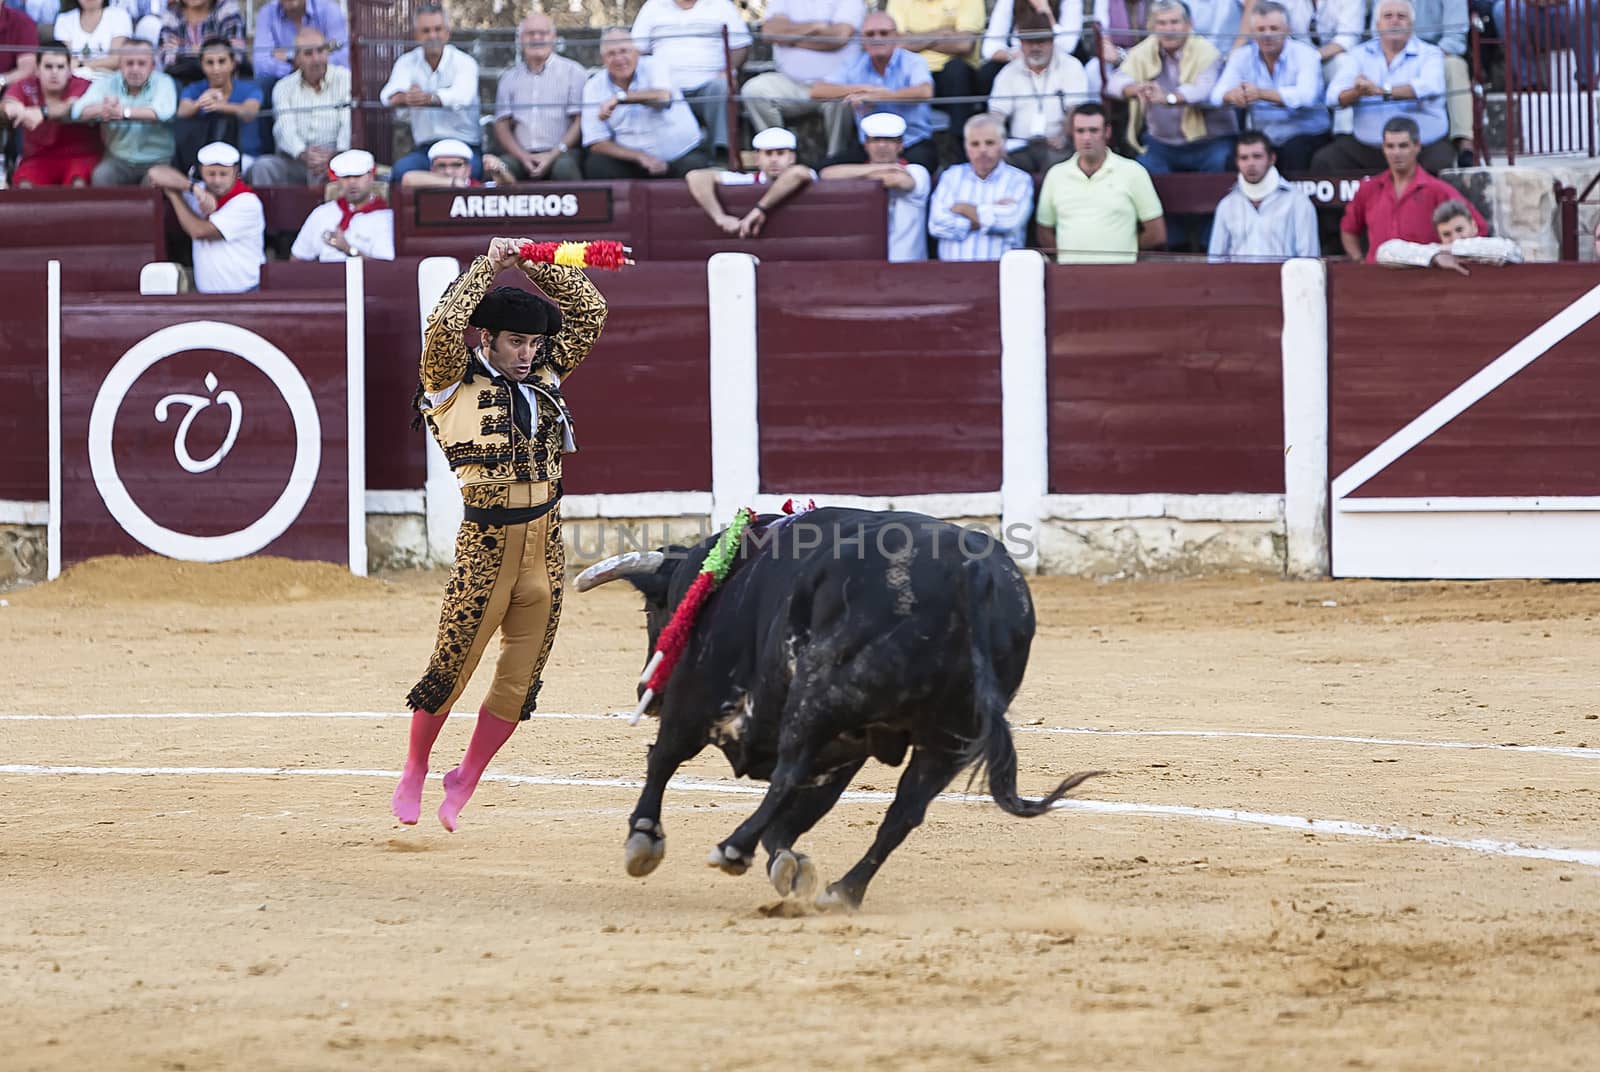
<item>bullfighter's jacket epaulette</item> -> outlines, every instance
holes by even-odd
[[[421,403],[421,412],[462,486],[493,483],[559,481],[563,451],[571,448],[571,418],[559,384],[581,364],[593,346],[608,316],[604,298],[581,269],[553,264],[535,264],[525,270],[530,280],[562,310],[562,331],[545,341],[540,361],[526,380],[537,398],[537,417],[529,435],[516,425],[509,382],[486,371],[463,339],[473,310],[493,286],[496,273],[491,260],[481,255],[449,288],[427,320],[420,368],[421,390],[433,396],[451,392],[435,404]]]

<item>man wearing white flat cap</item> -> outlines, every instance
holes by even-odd
[[[454,138],[437,141],[428,150],[429,170],[406,172],[400,180],[401,185],[408,189],[424,187],[468,187],[485,185],[472,177],[472,149],[464,142]],[[488,185],[515,183],[515,178],[506,169],[504,162],[497,155],[486,153],[482,157],[482,174],[489,180]]]
[[[795,134],[783,127],[769,127],[752,138],[752,147],[757,151],[759,168],[755,173],[737,172],[714,168],[695,169],[684,176],[690,193],[712,221],[726,234],[743,238],[752,238],[758,236],[771,213],[781,204],[812,183],[817,177],[813,169],[797,163]],[[718,185],[729,186],[762,185],[770,187],[743,217],[734,217],[723,209],[716,192]]]
[[[932,182],[928,170],[920,163],[909,163],[901,157],[906,126],[905,119],[896,113],[878,112],[863,117],[858,125],[867,162],[826,166],[821,173],[822,180],[866,178],[881,182],[889,194],[888,221],[888,261],[893,262],[927,260],[927,211]]]
[[[339,185],[339,196],[318,206],[308,215],[291,248],[292,258],[301,261],[340,262],[356,256],[389,261],[395,259],[393,211],[384,198],[375,194],[376,162],[371,154],[363,150],[349,150],[334,157],[329,164],[329,173]]]
[[[145,181],[165,192],[181,225],[192,241],[195,290],[206,293],[235,293],[258,289],[264,254],[265,223],[263,205],[255,192],[240,179],[240,150],[224,142],[210,142],[196,153],[201,180],[193,182],[169,165],[155,165],[150,170]]]

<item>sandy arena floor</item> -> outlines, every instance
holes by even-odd
[[[402,828],[386,812],[408,727],[399,703],[428,656],[442,574],[358,580],[324,567],[261,560],[209,567],[150,560],[89,562],[56,584],[0,594],[0,741],[0,1068],[21,1069],[1087,1069],[1600,1068],[1600,691],[1600,585],[1035,581],[1042,630],[1013,716],[1027,793],[1075,769],[1104,768],[1076,797],[1129,808],[1081,807],[1023,821],[960,794],[943,800],[879,875],[859,915],[784,918],[759,868],[736,880],[705,867],[705,852],[755,806],[755,798],[686,785],[667,794],[668,859],[648,880],[624,875],[620,848],[653,725],[596,716],[630,706],[644,642],[637,600],[619,586],[570,597],[538,719],[523,726],[496,762],[480,791],[453,836],[431,819],[440,789],[431,783],[422,826]],[[847,800],[803,843],[830,881],[864,852],[885,805]],[[16,715],[284,712],[297,717],[18,719]],[[456,763],[472,723],[460,717],[441,736],[435,773]],[[714,752],[683,777],[734,784]],[[892,790],[896,772],[869,765],[856,788]],[[303,718],[305,712],[395,712],[395,717]],[[1311,831],[1296,816],[1365,826]],[[1518,856],[1512,844],[1573,851]],[[1239,822],[1207,808],[1260,813]]]

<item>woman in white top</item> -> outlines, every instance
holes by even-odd
[[[134,32],[128,13],[120,8],[108,8],[105,0],[66,0],[71,6],[55,18],[53,33],[56,39],[68,47],[76,65],[74,73],[80,77],[93,80],[106,77],[118,68],[120,52]]]

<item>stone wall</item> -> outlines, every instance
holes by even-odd
[[[1037,533],[1041,572],[1104,579],[1156,576],[1187,576],[1240,572],[1281,576],[1286,569],[1284,528],[1281,522],[1196,522],[1167,518],[1046,522]],[[713,532],[708,516],[621,519],[563,518],[563,530],[569,576],[612,554],[671,545],[691,546]],[[425,519],[421,514],[383,514],[367,515],[368,567],[373,571],[435,567],[428,559]],[[0,589],[45,580],[47,562],[46,533],[44,526],[0,525]],[[998,517],[951,519],[958,524],[980,528],[997,537],[1001,530]]]

